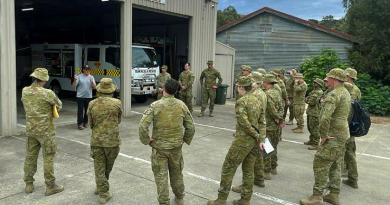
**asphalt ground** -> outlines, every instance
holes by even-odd
[[[24,194],[23,167],[25,155],[26,137],[24,133],[25,118],[23,108],[19,101],[18,112],[18,127],[21,134],[14,136],[0,138],[0,204],[98,204],[98,198],[94,193],[95,184],[93,162],[90,153],[89,143],[91,133],[91,129],[78,130],[76,124],[77,105],[74,99],[68,98],[63,100],[63,108],[60,112],[60,118],[55,120],[57,127],[58,150],[55,160],[55,174],[57,183],[65,186],[64,192],[47,197],[44,195],[45,189],[43,175],[42,156],[39,157],[38,170],[35,176],[35,189],[33,194]],[[194,106],[194,119],[196,123],[196,133],[191,145],[183,147],[185,166],[183,170],[186,194],[185,199],[185,204],[197,205],[206,204],[208,199],[216,199],[219,186],[221,167],[232,141],[236,122],[234,110],[234,100],[228,100],[225,105],[215,105],[214,117],[209,117],[207,111],[204,118],[196,117],[200,111],[200,106]],[[110,190],[113,194],[113,198],[107,204],[123,204],[142,205],[157,204],[157,193],[150,162],[151,148],[142,144],[139,140],[138,131],[138,125],[144,111],[152,101],[151,98],[146,104],[133,104],[133,116],[122,120],[120,128],[122,142],[120,154],[115,163],[114,168],[110,176]],[[250,204],[284,204],[288,205],[299,204],[300,199],[311,195],[314,178],[312,164],[315,151],[311,151],[302,143],[308,140],[309,133],[306,128],[304,134],[295,134],[290,130],[296,126],[286,126],[283,131],[283,138],[278,147],[278,154],[279,160],[278,175],[273,175],[272,180],[266,182],[266,188],[254,187],[254,194]],[[390,125],[373,124],[368,135],[357,139],[357,156],[359,176],[359,189],[354,189],[343,184],[340,197],[341,204],[350,205],[364,204],[377,205],[388,205],[390,198]],[[242,176],[240,166],[234,178],[233,184],[240,185]],[[232,204],[233,199],[240,198],[239,194],[231,192],[228,199],[228,204]],[[174,205],[174,196],[171,191],[171,201]]]

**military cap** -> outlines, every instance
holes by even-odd
[[[263,82],[270,83],[277,83],[278,82],[276,78],[273,74],[266,74],[264,78],[263,77]]]
[[[262,73],[258,72],[253,72],[251,73],[252,75],[252,79],[253,79],[255,83],[262,83],[264,77]]]
[[[36,68],[32,74],[30,76],[38,79],[42,81],[48,81],[49,79],[49,77],[47,69],[43,68]]]
[[[318,84],[322,87],[324,87],[324,81],[318,78],[313,81]]]
[[[213,64],[213,60],[209,60],[208,59],[207,64]]]
[[[278,75],[282,75],[284,73],[279,69],[274,69],[273,72],[274,72]]]
[[[100,93],[110,94],[112,93],[116,90],[116,86],[113,84],[113,80],[110,78],[102,78],[100,82],[96,87],[97,91]]]
[[[332,78],[336,79],[340,81],[345,82],[346,80],[346,76],[344,70],[343,70],[339,68],[335,68],[331,70],[327,74],[326,76],[329,78],[329,77]]]
[[[301,73],[297,73],[295,76],[295,78],[303,78],[303,74]]]
[[[266,74],[266,70],[262,68],[259,68],[257,71],[264,75]]]
[[[269,74],[274,75],[276,77],[278,77],[278,73],[277,73],[274,71],[270,71]]]
[[[244,65],[246,66],[242,66],[243,71],[247,71],[252,72],[252,68],[250,66]]]
[[[246,76],[243,76],[239,78],[237,84],[236,82],[236,86],[242,86],[247,87],[245,86],[250,86],[252,83],[250,78]]]
[[[282,73],[283,74],[287,71],[283,68],[280,69],[280,70]]]
[[[247,66],[245,65],[241,65],[240,69],[242,70],[243,69]]]
[[[345,71],[346,76],[348,76],[355,80],[357,80],[357,71],[356,70],[351,68],[347,68]]]
[[[168,70],[168,66],[164,65],[160,68],[163,69],[164,69]]]
[[[328,81],[328,77],[326,77],[322,80],[325,82],[326,81],[327,82]]]

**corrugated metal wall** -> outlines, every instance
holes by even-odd
[[[353,47],[353,42],[325,33],[285,19],[269,13],[263,13],[217,34],[217,40],[236,49],[236,54],[235,73],[238,74],[240,65],[249,65],[253,68],[263,67],[267,70],[271,70],[275,68],[283,68],[290,69],[299,65],[303,60],[315,55],[319,55],[322,48],[329,48],[337,51],[343,62],[348,62],[347,52],[346,47]]]
[[[215,59],[215,64],[219,66],[217,67],[216,67],[220,72],[223,79],[223,84],[225,84],[229,85],[229,86],[227,90],[227,98],[232,98],[233,96],[233,91],[234,85],[233,83],[234,79],[234,74],[233,76],[234,71],[235,53],[235,49],[219,42],[217,40],[216,44]]]

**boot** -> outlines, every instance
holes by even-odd
[[[318,146],[313,146],[315,145],[308,147],[308,150],[317,150],[318,148]]]
[[[259,180],[261,181],[256,181],[255,180],[254,185],[261,187],[265,187],[265,183],[264,180]]]
[[[313,195],[307,198],[301,199],[300,202],[301,205],[322,205],[323,203],[323,197],[320,195]]]
[[[218,199],[214,200],[209,200],[207,204],[208,205],[227,205],[227,204],[226,200]]]
[[[176,205],[184,205],[184,200],[183,199],[179,199],[175,197],[175,199]]]
[[[323,196],[323,201],[326,202],[330,203],[334,205],[340,205],[339,196],[338,194],[330,193],[327,195]]]
[[[62,192],[64,189],[65,188],[61,185],[58,185],[56,184],[52,186],[47,186],[46,189],[45,195],[48,196],[58,193]]]
[[[112,198],[112,194],[110,193],[108,193],[108,196],[99,196],[99,203],[101,204],[103,204],[108,203],[106,202]]]
[[[209,117],[214,117],[214,115],[212,113],[214,112],[212,111],[209,112]]]
[[[292,131],[295,133],[303,133],[303,128],[299,128]]]
[[[242,187],[242,185],[236,186],[237,185],[233,185],[231,189],[232,191],[237,193],[241,193]]]
[[[267,180],[271,180],[272,178],[271,173],[264,172],[264,179]]]
[[[204,111],[200,111],[202,112],[197,116],[199,117],[203,117],[204,115]]]
[[[304,145],[313,145],[313,142],[309,140],[310,141],[304,142]]]
[[[271,174],[276,175],[277,175],[277,168],[275,168],[271,170]]]
[[[293,121],[289,120],[286,124],[287,125],[293,125]]]
[[[98,188],[96,186],[94,193],[96,195],[100,194],[99,193]]]
[[[357,182],[353,182],[352,180],[348,179],[346,180],[342,180],[342,183],[346,185],[351,186],[353,188],[358,189],[358,185]]]
[[[346,178],[348,177],[348,171],[346,169],[341,175],[341,177]]]
[[[28,194],[32,193],[34,189],[34,187],[33,183],[26,183],[25,192]]]
[[[242,199],[237,200],[233,200],[233,204],[236,205],[250,205],[250,201],[246,200],[241,198]]]
[[[296,127],[292,129],[293,131],[300,128]]]

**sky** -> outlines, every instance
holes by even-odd
[[[335,19],[339,19],[345,15],[344,10],[342,3],[342,0],[219,0],[218,9],[222,10],[229,6],[234,6],[238,13],[246,15],[254,11],[266,6],[279,11],[301,18],[306,20],[310,19],[314,19],[321,20],[325,16],[329,15],[333,15]]]

